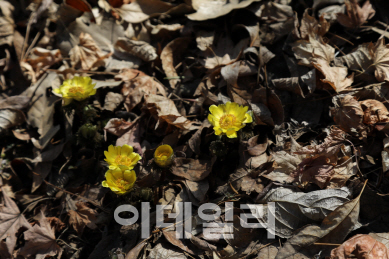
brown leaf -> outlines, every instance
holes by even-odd
[[[261,136],[257,135],[249,139],[247,143],[248,144],[248,148],[247,149],[249,154],[253,156],[258,156],[264,153],[267,149],[268,144],[268,140],[265,136],[265,138],[258,138]],[[261,139],[260,143],[257,142]]]
[[[81,202],[77,202],[79,203],[76,203],[77,211],[71,210],[68,211],[69,217],[69,224],[75,229],[77,233],[81,236],[84,230],[85,226],[86,226],[91,229],[96,229],[97,227],[95,223],[97,219],[96,217],[98,213],[94,210],[86,206],[86,204]]]
[[[360,199],[362,192],[361,192],[358,197],[338,207],[324,218],[324,219],[320,225],[313,225],[315,224],[308,225],[296,231],[294,235],[287,241],[277,254],[276,259],[285,259],[302,251],[309,251],[312,255],[324,249],[328,249],[328,247],[316,246],[318,245],[312,246],[315,242],[322,243],[341,243],[347,235],[358,225],[358,219],[360,208]]]
[[[299,65],[312,66],[313,58],[320,59],[324,62],[328,64],[334,59],[335,49],[328,44],[325,44],[323,40],[320,36],[309,36],[309,40],[299,40],[291,44],[295,57],[299,60]]]
[[[129,129],[133,123],[125,121],[124,119],[123,119],[114,118],[109,120],[104,128],[104,133],[108,132],[119,137],[123,135]]]
[[[317,69],[324,75],[325,79],[320,79],[322,82],[327,83],[338,93],[348,89],[351,85],[353,83],[353,79],[354,75],[353,74],[347,77],[348,71],[349,70],[345,67],[331,67],[327,61],[323,59],[319,58],[314,58],[312,61],[313,66]]]
[[[310,35],[311,36],[317,35],[322,36],[324,36],[328,31],[330,27],[330,23],[321,15],[319,18],[320,20],[318,21],[312,16],[309,15],[309,9],[306,9],[303,15],[303,17],[301,21],[300,30],[300,38],[303,39],[308,39]]]
[[[370,99],[359,102],[364,112],[363,123],[370,125],[382,122],[389,122],[389,113],[387,109],[384,104],[376,100]]]
[[[87,33],[82,32],[79,36],[79,43],[71,49],[69,53],[71,61],[73,67],[79,66],[84,70],[89,70],[93,68],[98,67],[103,64],[103,60],[109,57],[112,53],[107,54],[100,49],[91,35]]]
[[[51,50],[44,49],[39,47],[33,49],[32,53],[28,59],[21,61],[21,67],[26,70],[27,73],[31,78],[32,83],[35,83],[46,70],[51,66],[56,63],[62,60],[62,56],[59,49]]]
[[[186,179],[194,182],[203,180],[204,179],[209,175],[212,169],[213,164],[215,161],[215,157],[211,160],[199,160],[188,158],[176,158],[174,163],[175,163],[173,167],[172,168],[172,173],[177,176],[182,177]]]
[[[122,89],[123,96],[125,97],[124,105],[127,111],[130,111],[142,101],[144,95],[161,93],[164,97],[166,95],[165,87],[158,82],[153,79],[153,78],[138,70],[132,69],[124,69],[114,78],[117,80],[121,80],[125,82]]]
[[[40,217],[39,224],[35,225],[24,233],[24,237],[26,241],[25,245],[20,249],[20,255],[27,257],[33,256],[37,259],[43,259],[47,256],[53,256],[58,255],[58,258],[60,258],[63,251],[60,246],[56,242],[56,240],[54,228],[51,227],[49,222],[42,211],[39,216]]]
[[[16,243],[17,239],[16,235],[21,228],[26,229],[32,228],[25,218],[20,212],[18,207],[14,201],[9,197],[7,195],[3,189],[2,193],[3,199],[3,204],[0,204],[0,241],[5,240],[5,245],[9,254],[12,254]]]
[[[197,254],[196,253],[186,245],[184,244],[182,240],[176,238],[176,231],[171,231],[165,230],[164,229],[163,234],[168,241],[173,245],[178,247],[184,251],[189,253],[193,255]]]
[[[313,183],[317,184],[320,188],[324,189],[329,181],[330,181],[335,172],[334,171],[334,165],[330,163],[329,159],[325,156],[321,156],[316,158],[308,158],[303,160],[299,165],[295,173],[292,174],[299,183],[303,184],[308,183]]]
[[[369,235],[359,234],[349,239],[340,246],[332,250],[331,253],[330,259],[346,259],[350,258],[365,259],[389,259],[389,251],[384,244],[378,241]]]
[[[299,84],[299,78],[297,77],[289,77],[291,78],[287,78],[273,79],[272,82],[274,85],[276,89],[290,91],[288,92],[292,92],[303,97],[305,97],[303,92]]]
[[[241,190],[245,192],[249,195],[254,191],[257,193],[261,193],[263,191],[264,187],[260,178],[254,178],[248,175],[242,178],[241,185]]]
[[[105,110],[114,111],[120,104],[123,100],[124,99],[122,94],[112,92],[108,92],[106,96],[105,95],[104,105],[103,109]]]
[[[119,49],[120,51],[127,52],[130,54],[140,58],[144,61],[149,62],[155,60],[158,56],[156,52],[156,49],[148,43],[144,41],[131,40],[125,37],[121,37],[123,38],[119,38],[115,45],[115,47]]]
[[[388,80],[389,80],[389,65],[388,67],[389,61],[389,44],[385,45],[384,37],[377,42],[375,47],[373,63],[376,69],[375,72],[375,76],[378,81],[382,82]]]
[[[21,124],[25,121],[25,116],[22,111],[18,110],[2,109],[0,111],[0,133],[8,129]]]
[[[140,253],[143,248],[147,243],[148,242],[141,242],[132,249],[128,252],[125,258],[125,259],[129,259],[138,258],[139,253]]]
[[[156,95],[152,94],[147,94],[149,95],[145,95],[145,103],[146,107],[153,115],[157,117],[159,122],[157,123],[156,128],[158,127],[160,122],[165,122],[171,125],[181,129],[190,130],[194,130],[200,128],[195,123],[189,120],[185,117],[180,114],[177,109],[173,101],[163,96]]]
[[[201,21],[212,19],[222,16],[227,14],[233,10],[243,8],[249,6],[252,2],[261,1],[259,0],[247,0],[239,2],[237,1],[227,2],[221,1],[217,2],[210,0],[196,0],[192,2],[192,6],[197,12],[187,15],[190,20]]]
[[[165,73],[168,78],[170,85],[173,89],[175,89],[177,84],[180,82],[180,79],[177,79],[178,75],[176,71],[175,66],[179,63],[177,60],[187,49],[188,44],[189,44],[191,39],[186,37],[181,37],[183,38],[177,38],[172,41],[168,43],[162,51],[160,57],[162,62],[162,66]]]
[[[141,124],[140,117],[138,117],[127,130],[123,135],[118,138],[116,142],[116,146],[122,146],[126,144],[132,146],[136,152],[142,156],[143,153],[142,148],[140,144],[141,140],[141,135],[143,134],[144,130],[144,129]]]
[[[364,127],[363,120],[364,113],[360,104],[353,96],[349,95],[345,95],[338,98],[334,98],[333,101],[335,104],[335,109],[331,110],[331,114],[333,117],[335,122],[339,125],[341,129],[348,133],[355,135],[359,136],[357,135],[365,136],[366,134]]]
[[[140,23],[152,17],[159,15],[168,11],[175,6],[169,3],[158,0],[135,0],[128,4],[123,4],[120,8],[116,8],[113,10],[121,16],[124,21],[131,23]]]
[[[345,141],[345,132],[340,129],[333,127],[331,130],[330,134],[324,139],[323,143],[322,143],[318,145],[311,145],[303,147],[294,152],[294,154],[304,154],[316,156],[314,155],[320,155],[325,156],[330,158],[338,153],[341,147],[341,146]]]
[[[358,0],[348,0],[344,2],[346,6],[347,15],[340,13],[338,14],[337,19],[340,24],[348,28],[358,28],[368,20],[372,18],[375,14],[375,11],[370,3],[370,1],[368,0],[364,3],[363,7],[361,8],[358,3]]]

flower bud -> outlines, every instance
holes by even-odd
[[[154,157],[154,162],[159,166],[165,168],[163,167],[168,167],[173,161],[174,157],[174,153],[172,147],[169,145],[161,145],[155,150]]]

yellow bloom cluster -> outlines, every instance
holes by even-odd
[[[133,147],[129,146],[130,145],[116,146],[110,145],[107,151],[104,152],[106,158],[105,160],[109,165],[109,170],[105,173],[106,180],[102,182],[103,187],[109,188],[117,194],[121,195],[130,192],[136,180],[136,175],[133,169],[141,158],[141,156],[133,151]]]
[[[155,150],[154,157],[154,161],[158,166],[162,167],[166,167],[170,165],[173,162],[174,154],[173,150],[170,145],[165,144],[160,146]]]
[[[65,80],[62,85],[58,89],[54,89],[53,91],[58,94],[62,95],[62,96],[64,103],[63,105],[65,106],[69,104],[73,101],[73,99],[77,101],[81,101],[86,99],[90,96],[96,94],[96,89],[94,88],[95,84],[92,84],[92,79],[89,77],[80,77],[76,76],[71,79]]]
[[[241,106],[236,103],[227,102],[226,104],[218,105],[219,106],[213,105],[208,109],[212,112],[208,115],[208,120],[213,126],[216,135],[226,134],[228,138],[237,138],[237,132],[244,127],[246,123],[250,123],[253,121],[251,116],[248,112],[248,106]]]

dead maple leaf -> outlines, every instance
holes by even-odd
[[[97,227],[95,223],[97,219],[96,217],[98,213],[94,210],[86,206],[86,204],[81,202],[77,202],[79,203],[76,203],[77,211],[71,210],[68,211],[69,217],[69,223],[76,231],[81,236],[84,230],[85,226],[92,229],[96,229]]]
[[[145,95],[145,104],[147,109],[154,115],[158,117],[158,122],[155,128],[158,128],[160,121],[165,122],[178,128],[188,130],[194,130],[200,128],[196,124],[180,114],[177,109],[173,101],[163,96],[152,94],[148,94],[150,95]]]
[[[82,32],[79,36],[79,44],[75,46],[71,49],[69,53],[71,61],[72,67],[80,66],[84,70],[89,70],[93,68],[97,67],[103,64],[102,61],[110,56],[112,53],[105,54],[98,46],[90,34]]]
[[[324,75],[325,79],[321,79],[322,82],[327,83],[338,93],[346,90],[350,87],[353,82],[353,79],[354,75],[347,76],[349,70],[345,67],[331,67],[327,61],[321,58],[316,58],[312,60],[312,65]]]
[[[19,209],[14,201],[3,191],[3,204],[0,204],[0,242],[5,239],[5,245],[7,248],[9,254],[12,254],[17,240],[16,233],[22,228],[28,229],[32,227],[30,225],[27,221],[24,216],[20,213]]]
[[[385,41],[382,37],[377,43],[374,49],[374,55],[373,64],[376,68],[375,72],[375,76],[377,80],[381,82],[389,80],[389,44],[385,45]]]
[[[309,34],[309,40],[299,40],[290,44],[294,53],[295,57],[299,60],[299,65],[303,65],[311,67],[313,62],[314,57],[316,59],[323,59],[323,62],[329,63],[334,59],[335,49],[328,44],[324,43],[323,39],[319,35],[311,36]]]
[[[127,111],[130,111],[138,105],[142,100],[145,95],[161,93],[164,97],[166,94],[165,87],[151,77],[147,75],[143,72],[135,69],[123,69],[114,79],[119,80],[125,81],[122,89],[122,93],[125,98],[124,105]]]
[[[350,258],[365,259],[389,259],[389,251],[386,246],[369,235],[359,234],[349,239],[340,246],[332,250],[329,259],[346,259]]]
[[[209,175],[212,169],[212,167],[216,159],[206,160],[199,160],[187,158],[176,158],[171,172],[175,175],[182,177],[186,179],[194,182],[203,180],[205,178]]]
[[[308,40],[310,35],[311,36],[315,36],[316,35],[323,36],[327,33],[330,28],[330,24],[322,15],[318,18],[321,20],[317,21],[314,17],[309,15],[309,9],[306,9],[303,15],[301,22],[300,29],[299,27],[300,33],[299,38]]]
[[[375,124],[381,122],[389,122],[389,113],[387,109],[384,104],[376,100],[370,99],[359,102],[364,112],[363,122],[368,125]]]
[[[24,233],[24,237],[26,241],[25,245],[20,249],[20,255],[27,257],[33,256],[37,259],[43,259],[47,256],[53,256],[58,255],[58,258],[62,258],[61,257],[63,250],[56,242],[55,231],[51,226],[47,219],[41,210],[39,217],[39,224],[35,225]]]
[[[348,0],[344,2],[346,6],[347,15],[340,13],[337,14],[337,19],[339,23],[345,27],[350,28],[358,28],[368,20],[372,18],[375,14],[375,11],[372,6],[369,0],[367,0],[364,4],[362,8],[358,5],[358,0]]]
[[[365,127],[363,123],[363,119],[364,113],[360,104],[353,96],[349,95],[337,97],[332,98],[335,105],[335,108],[331,110],[331,115],[333,116],[334,120],[345,132],[350,133],[357,136],[366,136]]]
[[[49,50],[38,47],[33,49],[32,54],[28,59],[21,61],[21,66],[31,78],[32,83],[35,83],[39,78],[49,67],[58,62],[62,60],[62,56],[59,49],[53,50]]]

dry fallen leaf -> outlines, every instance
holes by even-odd
[[[364,259],[389,259],[389,251],[387,247],[382,243],[378,241],[369,235],[358,234],[349,239],[340,246],[336,248],[331,251],[331,255],[329,259],[347,259],[351,258]]]
[[[69,54],[71,59],[71,63],[73,67],[80,66],[84,70],[89,70],[93,68],[100,67],[98,66],[105,64],[102,62],[112,54],[110,53],[107,54],[100,49],[90,34],[82,32],[79,37],[79,43],[70,50]]]
[[[35,225],[24,233],[24,237],[26,241],[25,245],[20,249],[20,255],[27,257],[36,255],[35,256],[36,259],[43,259],[49,256],[54,256],[58,255],[58,258],[62,258],[61,257],[63,250],[56,242],[55,231],[51,226],[47,219],[41,210],[39,217],[40,217],[39,224]]]
[[[346,90],[350,87],[353,82],[354,74],[347,76],[348,75],[348,71],[346,67],[331,67],[327,61],[321,58],[313,58],[312,61],[313,66],[318,70],[324,75],[325,79],[320,79],[322,82],[327,83],[338,93]]]
[[[375,11],[372,6],[369,0],[366,1],[362,7],[362,9],[359,5],[358,0],[346,0],[345,3],[346,7],[347,15],[340,13],[338,13],[337,19],[340,24],[348,28],[357,28],[364,24],[367,20],[371,19],[375,14]]]
[[[5,240],[5,246],[9,254],[12,255],[17,239],[16,235],[20,229],[27,229],[32,228],[28,222],[25,217],[21,214],[18,207],[14,201],[3,191],[2,194],[3,198],[3,202],[0,206],[0,241]]]
[[[344,131],[353,135],[362,136],[366,136],[365,124],[363,124],[363,119],[364,113],[360,104],[353,96],[349,95],[343,95],[345,96],[334,97],[333,101],[335,105],[335,108],[331,110],[331,115],[333,116],[334,120],[340,127]]]
[[[145,95],[145,104],[147,109],[154,115],[158,118],[158,122],[155,128],[158,128],[160,122],[165,122],[178,128],[183,129],[190,130],[194,130],[200,127],[180,114],[177,109],[173,101],[163,96],[151,94],[148,95]]]
[[[75,229],[77,233],[81,236],[84,230],[85,226],[86,226],[91,229],[96,229],[97,227],[95,223],[97,219],[96,217],[98,213],[94,210],[86,206],[86,204],[81,202],[77,202],[79,203],[76,203],[77,211],[71,210],[68,211],[69,217],[69,224]]]
[[[122,89],[122,93],[125,98],[124,105],[127,111],[130,111],[138,105],[142,100],[145,95],[152,94],[157,94],[158,92],[164,96],[166,96],[166,92],[164,87],[158,82],[153,79],[153,78],[138,70],[132,69],[123,69],[114,79],[119,80],[125,81]]]
[[[377,42],[375,47],[374,50],[374,54],[373,65],[376,67],[375,74],[376,79],[381,82],[384,81],[389,80],[389,44],[385,45],[384,37]]]
[[[119,49],[120,51],[127,52],[130,54],[140,58],[144,61],[149,62],[155,60],[158,56],[155,48],[145,41],[133,40],[127,39],[129,38],[121,37],[123,38],[119,38],[115,45],[115,48]]]
[[[309,40],[299,40],[290,44],[294,53],[295,57],[299,60],[299,65],[312,66],[313,60],[314,58],[321,61],[316,61],[320,64],[327,63],[327,67],[328,65],[334,59],[335,49],[328,44],[324,43],[323,39],[319,35],[311,36],[309,34]]]
[[[389,122],[389,113],[387,109],[384,104],[376,100],[370,99],[359,102],[360,103],[364,113],[363,122],[364,123],[370,125],[382,122]]]
[[[212,19],[225,15],[235,9],[243,8],[248,6],[252,3],[261,0],[248,0],[240,1],[236,0],[230,1],[223,1],[201,0],[192,1],[192,6],[197,12],[187,15],[190,20],[201,21]]]
[[[208,160],[198,160],[187,158],[176,158],[174,162],[174,166],[172,168],[172,172],[173,174],[184,178],[190,181],[197,182],[195,181],[200,181],[207,177],[210,173],[213,165],[216,159]]]
[[[320,35],[318,36],[323,36],[327,33],[330,28],[330,23],[325,19],[324,19],[323,15],[320,16],[318,21],[312,16],[309,15],[309,9],[306,9],[301,20],[301,24],[299,29],[300,31],[300,38],[308,40],[309,36]]]
[[[49,50],[37,47],[32,50],[32,53],[28,59],[21,61],[21,67],[25,69],[27,74],[30,76],[32,83],[35,83],[39,78],[49,67],[58,62],[62,60],[62,56],[61,55],[60,50],[56,49],[57,50]]]

